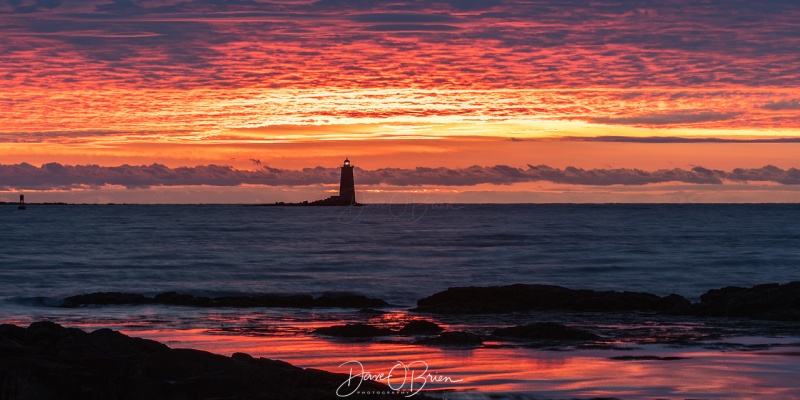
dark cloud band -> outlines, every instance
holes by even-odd
[[[572,167],[561,169],[542,165],[519,168],[502,165],[488,167],[474,166],[467,168],[438,168],[418,167],[414,169],[385,168],[373,170],[357,170],[358,185],[424,186],[472,186],[480,184],[506,185],[515,183],[545,181],[564,184],[607,186],[612,185],[642,185],[671,182],[694,184],[722,184],[727,181],[748,182],[767,182],[789,185],[800,185],[800,170],[793,168],[785,170],[772,166],[752,169],[738,168],[731,171],[714,170],[698,167],[687,170],[678,168],[649,171],[623,168],[611,169],[584,169]],[[266,166],[254,171],[238,170],[228,166],[213,165],[172,168],[158,164],[143,166],[126,165],[111,167],[92,165],[78,165],[74,166],[51,163],[37,167],[26,163],[0,166],[0,190],[66,190],[84,187],[96,188],[111,185],[133,188],[144,188],[160,186],[236,186],[246,184],[272,186],[302,186],[338,183],[339,169],[318,167],[299,170],[282,170]]]

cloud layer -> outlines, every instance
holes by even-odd
[[[694,184],[722,184],[726,182],[766,182],[787,185],[800,185],[800,170],[793,168],[785,170],[772,166],[752,169],[738,168],[731,171],[713,170],[697,167],[688,170],[675,168],[650,171],[623,168],[615,169],[583,169],[572,167],[561,169],[542,165],[519,168],[501,165],[489,167],[474,166],[460,169],[419,167],[415,169],[386,168],[373,170],[356,169],[356,179],[359,186],[389,185],[394,186],[472,186],[482,184],[506,185],[523,182],[549,181],[554,183],[603,186],[614,185],[643,185],[670,182]],[[239,170],[227,166],[211,165],[192,167],[169,168],[163,165],[102,167],[95,165],[80,165],[74,166],[51,163],[38,167],[25,163],[12,165],[0,165],[0,190],[67,190],[79,188],[98,188],[109,185],[122,186],[131,189],[138,188],[205,185],[214,186],[262,185],[271,186],[298,186],[338,184],[339,168],[308,168],[301,170],[283,170],[264,166],[255,171]]]
[[[129,139],[148,139],[141,132],[158,132],[163,140],[200,140],[229,129],[284,124],[370,123],[375,121],[555,119],[653,127],[754,128],[800,128],[800,108],[796,94],[800,71],[800,9],[792,1],[711,0],[707,1],[673,0],[645,3],[634,0],[494,0],[378,0],[249,0],[227,1],[193,0],[90,0],[75,2],[52,0],[0,0],[0,135],[3,141],[18,143],[56,131],[114,131]]]
[[[314,88],[319,86],[358,87],[384,87],[389,79],[401,87],[515,88],[552,87],[696,87],[740,85],[758,87],[795,85],[800,72],[798,9],[791,1],[713,0],[709,1],[669,0],[645,4],[635,0],[588,0],[466,1],[414,0],[382,1],[327,1],[90,0],[78,2],[17,0],[0,2],[4,40],[0,47],[4,59],[0,70],[11,83],[48,87],[58,83],[88,86],[189,87],[277,87]],[[343,73],[356,66],[370,73]]]

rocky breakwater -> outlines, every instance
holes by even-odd
[[[549,310],[593,311],[656,311],[672,313],[687,313],[691,308],[691,303],[685,298],[676,294],[661,297],[654,294],[641,292],[578,290],[552,285],[526,284],[516,284],[505,286],[477,287],[454,287],[417,301],[417,306],[413,311],[443,314],[472,314],[520,312],[538,309]]]
[[[766,320],[791,321],[800,321],[800,280],[783,284],[774,283],[758,285],[748,288],[730,286],[711,290],[702,295],[700,303],[693,306],[692,313],[698,315],[728,317],[742,317]]]
[[[90,305],[134,305],[151,304],[174,305],[197,307],[236,307],[240,308],[255,307],[298,308],[332,307],[347,308],[362,308],[385,307],[390,305],[383,300],[352,293],[326,293],[316,298],[309,295],[268,294],[212,297],[198,296],[173,292],[161,293],[151,297],[135,293],[111,292],[98,292],[67,297],[60,306],[69,308]]]

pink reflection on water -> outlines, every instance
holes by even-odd
[[[247,335],[203,329],[155,330],[122,331],[127,334],[161,341],[175,348],[196,348],[226,355],[241,351],[259,357],[284,360],[301,367],[310,367],[340,373],[349,373],[350,366],[339,367],[345,361],[358,360],[370,374],[387,374],[399,361],[407,365],[416,361],[424,361],[434,376],[445,376],[456,382],[427,382],[424,389],[451,389],[459,392],[443,394],[455,398],[477,391],[483,393],[528,392],[542,395],[577,396],[743,398],[761,397],[782,398],[800,396],[800,371],[794,354],[773,353],[727,352],[697,348],[671,348],[647,345],[632,351],[606,350],[551,351],[502,346],[495,342],[487,342],[484,347],[473,349],[445,349],[405,343],[355,342],[329,340],[299,332],[286,332],[269,335]],[[614,360],[610,357],[643,355],[665,357],[683,357],[678,360]]]
[[[413,344],[414,337],[390,336],[368,341],[348,341],[320,337],[311,333],[315,328],[354,322],[363,322],[395,329],[420,316],[403,311],[371,316],[336,311],[262,312],[243,312],[239,310],[210,310],[203,314],[169,318],[169,314],[145,308],[132,315],[128,307],[93,309],[92,319],[70,309],[59,309],[52,312],[54,320],[89,331],[103,327],[117,329],[128,335],[161,341],[174,348],[194,348],[226,355],[241,351],[259,357],[283,360],[302,367],[310,367],[346,374],[349,368],[339,366],[346,361],[357,360],[372,374],[387,374],[399,361],[407,365],[416,361],[424,361],[434,376],[445,376],[456,382],[428,382],[425,390],[454,390],[440,395],[449,398],[483,399],[495,393],[531,393],[536,396],[563,398],[599,397],[642,398],[800,398],[800,362],[800,344],[796,337],[735,337],[728,343],[717,343],[714,348],[704,348],[712,343],[698,343],[694,346],[671,347],[650,343],[646,332],[654,332],[636,324],[618,326],[624,328],[641,329],[643,336],[636,335],[637,344],[623,341],[601,343],[631,350],[587,349],[560,351],[525,348],[501,342],[488,342],[476,349],[447,349]],[[434,320],[449,330],[487,331],[486,327],[499,326],[493,321],[468,324],[453,318],[449,324]],[[3,321],[25,326],[38,318],[26,316]],[[666,361],[657,357],[676,357],[680,359]],[[611,359],[627,355],[627,360]],[[647,356],[654,359],[635,359]]]

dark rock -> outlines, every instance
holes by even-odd
[[[227,296],[212,298],[169,292],[161,293],[152,298],[139,294],[106,292],[74,296],[66,298],[62,306],[69,307],[92,304],[102,305],[115,304],[157,304],[180,305],[199,307],[281,307],[310,308],[313,304],[313,298],[308,295],[295,295],[267,294],[252,296]]]
[[[423,344],[447,346],[470,347],[477,347],[483,344],[483,339],[479,336],[468,332],[456,331],[451,332],[442,332],[439,336],[432,338],[428,338],[417,341],[417,343]]]
[[[167,350],[167,346],[158,342],[137,338],[128,337],[120,332],[105,328],[91,332],[87,335],[83,335],[81,330],[75,330],[81,333],[74,335],[72,343],[65,343],[65,348],[67,345],[71,348],[85,352],[91,352],[100,355],[128,355],[148,353],[153,352]]]
[[[353,308],[361,308],[384,307],[389,305],[388,303],[380,299],[371,298],[361,295],[345,293],[324,293],[321,297],[314,299],[313,304],[314,307],[330,307]]]
[[[178,305],[204,307],[208,307],[212,305],[212,300],[207,297],[201,297],[185,294],[181,294],[174,292],[167,292],[156,295],[153,299],[153,302],[159,304]]]
[[[250,355],[246,353],[236,352],[231,355],[231,358],[235,360],[247,362],[251,363],[255,362],[255,358]]]
[[[172,349],[154,341],[132,338],[111,330],[103,329],[90,333],[46,322],[33,324],[26,329],[10,325],[0,325],[0,344],[14,343],[18,351],[11,353],[0,351],[0,397],[11,399],[122,399],[126,400],[147,399],[337,399],[336,390],[350,375],[298,368],[285,362],[253,357],[240,353],[230,357],[189,349]],[[387,386],[368,380],[362,383],[361,390],[390,393],[385,395],[372,395],[368,398],[389,399],[397,397]],[[421,394],[414,397],[429,398]]]
[[[339,337],[358,338],[385,336],[393,335],[397,333],[387,328],[381,328],[366,324],[362,324],[354,324],[340,325],[315,329],[313,333],[329,336]]]
[[[10,324],[2,324],[0,327],[0,336],[16,342],[26,342],[30,335],[26,328],[20,327]]]
[[[0,326],[0,355],[10,356],[25,353],[25,344],[31,341],[31,336],[25,328],[18,327],[14,325],[4,324]]]
[[[745,317],[758,319],[781,320],[800,320],[800,281],[796,281],[785,284],[765,284],[754,286],[750,288],[734,287],[727,287],[711,290],[702,295],[700,304],[693,306],[694,314],[712,316]]]
[[[86,294],[67,297],[63,302],[62,307],[76,307],[84,305],[107,305],[146,304],[151,302],[151,299],[143,295],[139,294],[115,292],[98,292],[96,293]]]
[[[536,323],[532,324],[505,328],[500,328],[493,331],[492,336],[504,338],[535,340],[583,341],[586,340],[598,340],[600,337],[588,331],[570,327],[556,323]]]
[[[418,301],[416,311],[450,314],[502,313],[538,309],[548,309],[586,311],[620,311],[643,310],[664,311],[674,308],[680,301],[678,295],[671,295],[663,298],[653,294],[641,292],[630,292],[577,290],[551,285],[531,285],[517,284],[508,286],[480,287],[461,287],[451,288]]]
[[[407,323],[404,327],[400,329],[399,334],[423,334],[438,333],[443,331],[443,328],[437,324],[429,321],[421,320],[415,320]]]
[[[61,337],[67,329],[57,324],[50,321],[39,321],[31,324],[27,329],[27,333],[31,336],[35,338],[46,337]]]
[[[196,307],[261,307],[294,308],[330,307],[353,308],[386,307],[390,305],[383,300],[350,293],[327,293],[316,299],[309,295],[265,294],[250,296],[225,296],[213,298],[170,292],[161,293],[152,298],[139,294],[112,292],[102,292],[67,297],[62,303],[62,307],[76,307],[86,305],[161,304],[191,306]]]
[[[671,294],[662,298],[662,303],[664,308],[660,310],[666,313],[679,315],[681,314],[685,314],[691,311],[692,307],[692,303],[684,297],[676,294]]]

